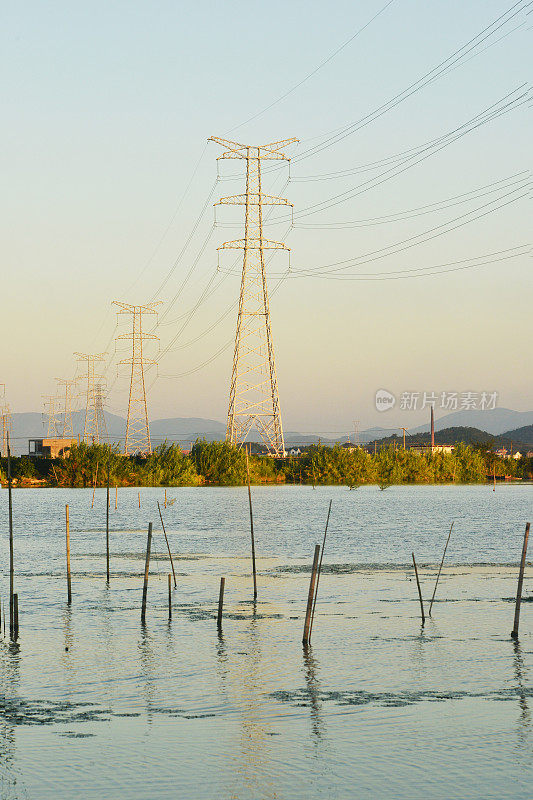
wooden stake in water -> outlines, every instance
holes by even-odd
[[[171,575],[169,572],[168,577],[168,617],[170,621],[172,618],[172,592],[171,579]]]
[[[70,557],[70,536],[69,513],[69,506],[67,503],[66,508],[66,558],[67,580],[67,601],[70,605],[72,601],[71,582]]]
[[[8,431],[7,433],[7,466],[8,488],[8,509],[9,531],[10,572],[10,637],[13,638],[14,613],[13,608],[14,586],[14,557],[13,534],[12,499],[12,487],[11,464],[10,439]]]
[[[253,598],[255,602],[257,598],[257,583],[256,568],[255,545],[253,521],[253,515],[251,491],[250,478],[248,451],[246,451],[246,460],[247,476],[248,492],[249,506],[250,522],[251,536],[252,558],[253,577],[254,593]]]
[[[93,485],[93,491],[91,508],[94,509],[95,492],[98,476],[98,470],[99,464],[97,461],[96,467],[94,480]]]
[[[428,614],[431,616],[432,607],[434,600],[439,580],[444,561],[447,549],[451,534],[453,528],[454,522],[452,522],[450,529],[445,546],[442,558],[440,564],[438,573],[433,593],[431,600]]]
[[[19,636],[19,624],[18,601],[18,595],[16,592],[13,597],[13,614],[14,618],[13,625],[13,633],[12,637],[13,641],[17,641]]]
[[[146,552],[145,567],[142,599],[141,620],[142,624],[145,624],[148,581],[152,534],[152,524],[150,521],[148,528],[148,532]]]
[[[523,580],[524,575],[529,533],[530,527],[529,521],[526,525],[520,566],[516,600],[515,608],[514,625],[511,634],[512,638],[517,639],[518,635],[521,600]]]
[[[310,625],[309,630],[309,638],[311,638],[313,624],[317,597],[323,557],[326,539],[332,504],[332,500],[330,500],[329,505],[323,540],[323,544],[321,549],[316,581],[316,586],[313,603]]]
[[[174,579],[174,583],[175,589],[177,586],[175,571],[172,556],[169,544],[161,511],[159,501],[157,501],[158,508],[162,526],[163,531],[168,551]]]
[[[419,597],[421,609],[422,626],[425,622],[425,618],[423,602],[422,594],[420,585],[417,567],[415,559],[414,553],[412,553],[412,557],[415,573],[418,590]]]
[[[118,485],[116,485],[115,488],[115,510],[117,510],[118,506]]]
[[[165,510],[167,507],[167,491],[165,487],[164,500],[164,504]]]
[[[106,496],[106,579],[108,584],[110,581],[110,567],[109,544],[109,520],[110,498],[110,464],[108,460],[107,471]]]
[[[220,580],[219,597],[218,605],[217,622],[217,626],[220,630],[222,626],[222,615],[224,594],[225,584],[225,578],[221,576]]]
[[[496,485],[495,466],[495,461],[493,464],[493,491],[495,492]]]
[[[315,549],[311,573],[308,597],[304,626],[303,638],[302,640],[304,645],[308,644],[310,636],[310,625],[314,599],[316,575],[320,551],[320,545],[316,544]]]
[[[138,505],[139,509],[141,508],[141,504],[140,491],[138,493]]]

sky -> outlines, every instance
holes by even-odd
[[[217,208],[215,226],[213,205],[219,197],[244,191],[242,164],[216,162],[222,148],[206,140],[215,135],[254,145],[296,136],[301,142],[286,149],[292,164],[265,168],[263,191],[287,197],[294,205],[294,226],[272,212],[267,236],[286,241],[291,255],[277,252],[268,264],[272,328],[284,429],[344,433],[359,425],[419,425],[427,411],[399,411],[403,393],[498,392],[498,405],[522,411],[532,409],[530,321],[532,296],[529,179],[531,131],[530,104],[524,100],[452,142],[442,138],[490,107],[498,108],[523,94],[530,67],[531,19],[524,1],[515,5],[515,16],[445,73],[377,116],[371,114],[420,79],[512,7],[511,0],[433,0],[362,0],[239,2],[33,2],[3,4],[0,35],[2,148],[1,247],[3,264],[0,378],[13,411],[41,411],[42,396],[55,393],[55,379],[84,373],[73,352],[108,352],[104,367],[110,412],[125,415],[128,400],[127,341],[114,338],[127,332],[127,317],[114,314],[112,300],[141,304],[160,299],[158,325],[148,320],[146,328],[160,337],[146,351],[161,363],[146,374],[150,417],[226,417],[239,284],[239,254],[216,254],[222,241],[242,237],[243,208]],[[382,388],[396,395],[395,409],[377,412],[374,394]],[[396,158],[406,151],[424,156],[417,164]]]

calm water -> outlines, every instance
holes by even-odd
[[[173,504],[164,511],[179,583],[173,594],[173,619],[169,624],[166,602],[168,563],[155,504],[165,496],[162,489],[141,489],[141,510],[135,489],[120,489],[116,511],[111,493],[111,583],[105,583],[105,491],[97,491],[93,511],[90,490],[19,490],[14,493],[16,585],[20,597],[21,633],[19,647],[0,641],[2,709],[0,733],[1,798],[223,798],[242,800],[324,798],[529,799],[533,793],[533,603],[523,603],[520,644],[510,641],[517,570],[525,524],[532,516],[532,486],[421,487],[361,488],[262,487],[253,489],[259,592],[257,607],[252,605],[246,489],[168,489]],[[311,649],[302,650],[301,637],[313,547],[321,541],[329,498],[333,503]],[[432,620],[421,629],[416,588],[409,563],[413,549],[420,563],[424,597],[430,599],[438,562],[452,519],[455,523]],[[155,523],[146,627],[140,627],[140,607],[147,523]],[[70,505],[73,604],[65,605],[64,505]],[[218,636],[214,618],[219,578],[227,577],[223,634]],[[7,492],[0,490],[1,564],[7,565]],[[524,584],[525,597],[533,596],[530,566]],[[0,591],[5,602],[9,580],[4,566]]]

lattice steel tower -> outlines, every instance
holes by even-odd
[[[59,385],[64,387],[63,407],[63,415],[62,438],[74,438],[73,422],[72,415],[72,401],[73,397],[71,388],[77,384],[77,379],[65,379],[55,378]]]
[[[291,160],[280,150],[298,140],[294,138],[257,146],[246,145],[212,136],[211,140],[227,149],[219,159],[246,159],[246,193],[219,199],[219,204],[245,206],[245,238],[226,242],[218,249],[240,249],[244,250],[236,334],[229,402],[226,439],[242,447],[252,427],[256,428],[266,446],[277,456],[284,456],[285,451],[270,320],[269,303],[265,267],[265,250],[290,250],[283,243],[263,238],[263,205],[276,205],[293,206],[288,200],[261,193],[261,160]]]
[[[109,440],[104,410],[105,389],[101,383],[97,383],[95,386],[95,402],[97,423],[100,439],[105,441]]]
[[[58,411],[59,399],[55,396],[43,396],[43,405],[45,413],[48,417],[47,430],[47,438],[60,438],[60,422],[58,418]]]
[[[0,386],[3,390],[0,405],[0,412],[2,431],[2,448],[1,453],[3,457],[7,457],[8,435],[11,440],[13,436],[12,427],[12,420],[10,408],[6,401],[5,394],[5,384],[1,383]]]
[[[118,362],[122,364],[127,364],[131,366],[130,386],[124,454],[128,455],[137,453],[142,454],[151,454],[151,443],[148,418],[144,369],[145,365],[156,365],[156,361],[143,356],[143,340],[159,340],[155,334],[145,333],[142,329],[142,314],[157,314],[155,308],[161,301],[152,302],[145,305],[133,305],[117,301],[113,301],[119,308],[118,314],[128,313],[132,315],[132,333],[120,335],[116,339],[127,339],[132,341],[132,357]]]
[[[92,354],[75,353],[79,361],[86,361],[87,365],[87,383],[86,408],[84,426],[83,441],[88,444],[99,444],[102,435],[99,416],[97,408],[97,394],[96,387],[99,381],[103,380],[103,376],[95,373],[95,363],[103,361],[106,353]]]

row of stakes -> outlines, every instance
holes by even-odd
[[[322,545],[316,544],[312,565],[302,641],[304,645],[308,645],[311,638],[323,558],[332,505],[330,499]],[[9,518],[10,566],[10,600],[9,607],[10,629],[10,639],[15,642],[19,639],[19,618],[18,595],[14,590],[13,530],[11,459],[8,433],[7,440],[8,510]],[[525,529],[516,596],[514,622],[511,637],[517,640],[518,634],[522,593],[530,526],[528,521]],[[246,453],[247,482],[249,505],[254,603],[257,599],[257,581],[252,501],[248,453]],[[152,536],[152,523],[149,522],[141,610],[141,623],[145,624]],[[172,575],[168,574],[168,616],[172,619],[172,576],[175,588],[177,587],[176,576],[170,547],[159,502],[157,502],[160,519],[172,570]],[[72,592],[70,558],[70,529],[69,504],[66,508],[66,546],[67,596],[68,604],[72,603]],[[108,584],[110,579],[109,531],[110,485],[110,475],[108,466],[107,475],[106,530],[106,576]],[[452,522],[440,564],[428,612],[430,616],[454,523]],[[221,577],[220,582],[217,617],[217,629],[221,630],[222,625],[225,578]],[[423,598],[414,551],[412,557],[421,611],[422,626],[426,620]],[[5,636],[5,611],[0,607],[0,630],[3,622]],[[166,489],[165,491],[165,508],[167,504]],[[117,506],[117,497],[115,497],[115,509]]]

